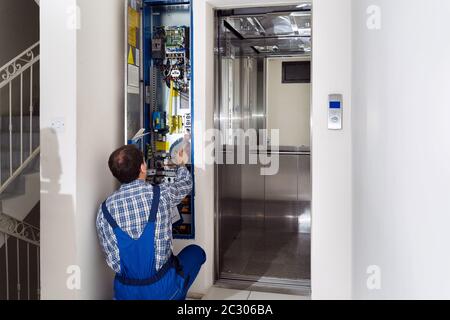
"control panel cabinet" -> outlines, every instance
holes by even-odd
[[[176,169],[172,164],[172,158],[183,148],[188,167],[194,181],[193,130],[193,72],[192,49],[192,7],[190,1],[172,0],[161,1],[151,0],[127,0],[126,9],[125,91],[125,143],[137,145],[144,153],[148,168],[148,182],[154,185],[175,183]],[[195,239],[194,202],[194,190],[178,206],[172,209],[173,235],[175,239]]]

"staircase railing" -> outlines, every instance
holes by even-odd
[[[35,88],[40,60],[39,47],[39,41],[0,68],[0,130],[1,134],[0,153],[0,198],[12,189],[13,184],[40,154],[39,138],[33,141],[33,135],[39,134],[39,123],[33,123],[33,119],[37,119],[38,110],[34,110],[35,102],[39,101],[38,92],[32,92]],[[0,299],[14,299],[21,300],[40,299],[40,230],[36,227],[2,213],[2,202],[0,199]]]
[[[21,300],[40,299],[40,265],[40,230],[37,228],[25,222],[17,220],[7,215],[0,213],[0,249],[4,258],[3,276],[6,281],[0,281],[1,285],[0,290],[4,291],[3,293],[6,300],[14,299]],[[17,297],[12,296],[12,291],[17,294]],[[12,288],[13,283],[16,287]],[[14,274],[13,278],[10,274]]]
[[[9,131],[9,168],[8,172],[3,172],[2,167],[2,159],[0,156],[0,194],[2,194],[8,187],[23,171],[30,163],[35,158],[39,155],[40,151],[39,145],[34,148],[33,143],[33,95],[34,79],[33,74],[40,61],[39,48],[39,41],[0,68],[0,90],[6,87],[8,91]],[[13,165],[13,107],[13,103],[19,103],[20,107],[20,165],[15,169]],[[24,112],[29,114],[29,142],[29,150],[24,150]],[[19,101],[13,101],[13,93],[14,85],[18,85],[20,89]],[[28,73],[29,83],[28,90],[24,90],[24,79],[25,73]],[[24,101],[30,102],[25,111]],[[0,120],[3,112],[0,104]],[[23,158],[27,151],[28,157],[25,159]],[[13,80],[19,79],[18,82]]]

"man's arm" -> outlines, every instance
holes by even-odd
[[[109,266],[116,272],[121,272],[117,268],[118,262],[114,254],[116,250],[113,244],[115,240],[115,236],[113,231],[109,224],[105,223],[102,210],[100,208],[97,215],[96,224],[97,232],[101,248],[105,256],[106,261]]]
[[[184,198],[192,192],[193,185],[192,176],[186,167],[183,166],[178,168],[176,177],[174,183],[166,185],[169,194],[170,202],[170,206],[173,207],[177,206]]]

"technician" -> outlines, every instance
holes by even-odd
[[[96,224],[100,243],[106,257],[106,262],[116,273],[114,284],[115,300],[185,300],[188,291],[206,260],[206,256],[204,250],[198,246],[192,245],[187,247],[177,256],[173,256],[171,209],[179,204],[192,190],[192,177],[185,165],[184,149],[180,150],[174,162],[177,166],[177,173],[174,183],[157,186],[152,186],[146,182],[147,169],[142,152],[134,146],[124,146],[113,152],[109,160],[109,167],[113,175],[122,184],[119,190],[112,194],[101,206],[98,213]]]

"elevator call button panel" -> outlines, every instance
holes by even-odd
[[[331,130],[342,130],[343,126],[343,99],[341,94],[331,94],[333,95],[329,95],[328,110],[328,129]]]

